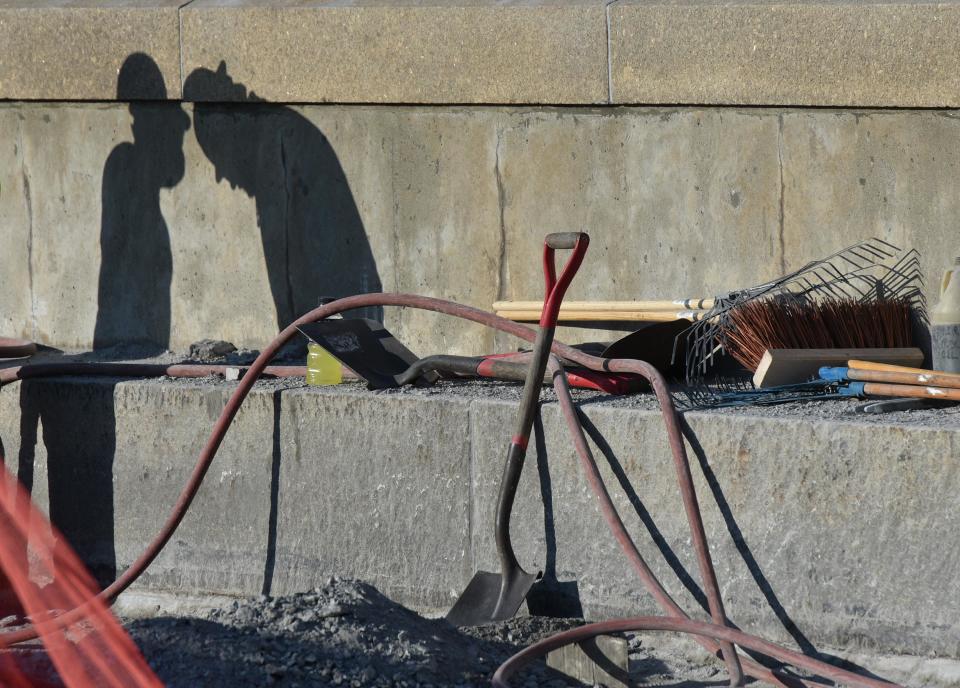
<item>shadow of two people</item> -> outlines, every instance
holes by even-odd
[[[186,101],[228,95],[231,105],[197,103],[193,108],[193,124],[199,146],[215,168],[215,175],[253,198],[264,256],[250,255],[248,265],[236,265],[225,281],[246,279],[243,274],[265,264],[279,329],[317,304],[320,297],[381,290],[381,283],[361,218],[339,159],[329,141],[310,121],[290,108],[265,103],[229,77],[223,64],[215,71],[198,68],[187,78],[184,89]],[[114,357],[141,357],[165,351],[171,342],[171,291],[175,263],[169,227],[161,207],[161,189],[173,189],[184,179],[187,167],[184,143],[192,121],[179,103],[168,101],[164,77],[154,60],[143,52],[129,55],[118,72],[117,100],[129,103],[133,140],[115,145],[104,164],[101,195],[100,265],[94,343],[95,350],[111,349]],[[53,397],[38,383],[23,382],[20,394],[21,420],[17,473],[26,487],[33,488],[36,447],[41,438],[46,450],[50,516],[104,584],[116,574],[115,513],[113,479],[116,438],[115,389],[107,379],[88,394]],[[231,241],[221,228],[218,240]],[[381,317],[378,308],[363,315]],[[202,226],[179,231],[205,232]],[[230,231],[246,231],[242,225]]]
[[[224,62],[216,71],[198,68],[184,81],[183,100],[193,101],[194,134],[206,158],[213,164],[216,181],[223,179],[255,200],[256,216],[278,329],[282,329],[300,315],[317,306],[321,297],[381,291],[381,281],[366,232],[341,163],[328,139],[311,121],[291,108],[267,103],[228,76]],[[167,95],[162,74],[152,58],[140,53],[128,56],[118,75],[118,100],[130,102],[133,141],[116,145],[105,163],[102,189],[101,256],[94,349],[135,345],[141,350],[165,350],[170,342],[173,263],[169,228],[160,208],[160,190],[174,188],[185,175],[184,137],[191,120],[177,103],[162,102]],[[250,263],[235,270],[235,278],[242,280],[244,271],[257,269],[261,257],[249,256]],[[362,315],[382,319],[382,309],[369,309]],[[231,241],[221,228],[216,240]]]

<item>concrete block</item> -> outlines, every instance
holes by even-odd
[[[306,389],[284,394],[281,399],[282,462],[280,468],[277,562],[278,592],[288,592],[316,586],[324,576],[337,572],[370,580],[388,594],[438,607],[449,605],[471,574],[470,539],[470,470],[469,404],[448,398],[432,400],[370,394],[352,390],[324,392]]]
[[[194,466],[196,458],[228,394],[228,389],[195,383],[123,382],[101,379],[92,382],[78,379],[60,383],[30,382],[4,391],[0,398],[0,425],[8,467],[20,478],[104,584],[129,565],[161,527]],[[174,537],[136,585],[143,589],[208,589],[216,593],[256,595],[262,590],[270,531],[271,464],[280,457],[273,457],[274,401],[271,394],[256,393],[244,405],[192,507]]]
[[[22,109],[23,171],[35,192],[31,197],[33,298],[37,340],[69,347],[107,347],[121,342],[147,344],[165,350],[171,333],[170,292],[172,265],[169,225],[160,208],[161,191],[176,186],[184,176],[183,137],[190,120],[176,103],[135,103],[131,105],[25,105]]]
[[[283,102],[393,103],[605,103],[607,96],[606,26],[602,3],[595,0],[527,1],[507,4],[414,2],[400,4],[381,1],[331,4],[317,0],[251,0],[239,3],[231,0],[197,0],[182,10],[184,74],[199,68],[215,69],[224,60],[227,71],[264,99]],[[231,89],[211,89],[186,96],[195,100],[232,101],[239,98]]]
[[[823,643],[838,647],[912,653],[925,646],[954,657],[960,637],[951,611],[943,606],[957,594],[953,581],[942,577],[958,554],[951,549],[938,555],[934,566],[918,552],[922,542],[944,542],[951,537],[956,472],[948,468],[955,431],[788,421],[699,413],[690,415],[690,457],[707,532],[728,614],[738,625],[764,637],[808,650]],[[657,612],[601,518],[554,407],[543,406],[542,434],[533,441],[516,502],[511,532],[519,560],[527,570],[544,570],[548,590],[577,594],[587,617]],[[700,618],[701,583],[659,414],[593,407],[584,408],[602,438],[593,437],[595,455],[609,490],[643,556],[669,592],[686,609]],[[474,407],[474,555],[481,569],[497,571],[492,515],[507,438],[488,429],[507,427],[512,411],[505,405]],[[938,484],[920,488],[917,480],[933,480]],[[905,615],[924,621],[904,625]]]
[[[66,347],[87,347],[93,343],[98,314],[103,176],[112,148],[128,136],[130,121],[126,107],[115,105],[87,106],[37,104],[22,106],[23,173],[31,186],[31,225],[33,250],[30,263],[32,282],[35,337],[42,342],[57,342]],[[134,323],[142,322],[141,327],[160,327],[143,320],[164,317],[158,309],[150,309],[132,322],[126,334],[133,340],[141,339]],[[135,286],[138,292],[148,286],[139,273],[124,280],[123,288],[108,290],[117,296]],[[129,185],[133,180],[128,167],[118,174],[107,174],[119,185]],[[118,228],[119,237],[128,236],[133,222],[122,223],[127,231]],[[140,195],[128,198],[126,209],[141,199]],[[128,311],[123,315],[130,317],[136,315]]]
[[[867,237],[876,236],[904,248],[918,249],[930,306],[937,301],[941,276],[960,252],[956,219],[960,213],[960,199],[956,191],[956,181],[960,176],[960,121],[953,112],[798,112],[783,113],[784,229],[784,249],[790,265],[798,265],[819,255],[825,255]]]
[[[498,111],[475,112],[460,110],[439,113],[420,109],[400,114],[391,157],[395,211],[391,235],[396,267],[395,290],[450,299],[487,310],[498,297],[501,277],[500,269],[504,238],[501,225],[501,200],[498,175],[492,172],[497,166],[497,131],[504,118]],[[479,354],[492,352],[493,331],[425,311],[403,310],[396,335],[414,351],[425,355],[433,353]]]
[[[0,63],[0,99],[25,100],[125,100],[140,99],[158,100],[180,98],[180,50],[178,9],[184,0],[84,0],[77,2],[66,0],[1,0],[0,5],[0,42],[5,57]],[[118,85],[118,72],[123,76]]]
[[[915,107],[955,107],[960,105],[960,77],[955,38],[960,21],[960,7],[951,3],[817,3],[765,2],[761,3],[669,2],[650,3],[644,0],[622,0],[609,6],[612,103],[717,104]]]
[[[633,110],[536,112],[513,115],[500,137],[498,172],[502,180],[505,238],[503,299],[540,298],[544,286],[540,258],[544,235],[556,231],[587,231],[592,243],[583,265],[567,294],[567,299],[681,298],[711,296],[739,286],[757,284],[781,273],[782,249],[778,240],[779,180],[776,119],[764,114],[710,110]],[[563,341],[610,338],[609,332],[559,331]]]
[[[14,107],[0,106],[0,130],[7,133],[0,145],[3,153],[0,157],[0,240],[5,248],[0,253],[0,273],[3,277],[0,283],[0,332],[0,336],[34,338],[33,324],[31,255],[32,251],[31,190],[28,176],[24,167],[21,130],[22,114]]]

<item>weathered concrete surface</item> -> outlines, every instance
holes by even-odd
[[[960,59],[954,50],[960,10],[955,2],[890,1],[810,3],[797,0],[725,3],[708,0],[617,0],[519,0],[503,3],[480,0],[352,0],[335,3],[307,0],[0,0],[0,44],[6,47],[0,66],[0,98],[31,100],[179,99],[183,80],[198,68],[215,70],[222,61],[238,88],[231,82],[212,82],[184,96],[191,101],[246,101],[249,89],[269,101],[306,103],[565,104],[805,105],[855,107],[960,107]],[[118,96],[115,78],[125,59],[143,53],[153,61],[149,77]]]
[[[423,413],[421,400],[358,394],[325,396],[321,404],[313,390],[303,389],[280,395],[280,452],[275,583],[276,593],[292,592],[317,586],[319,572],[339,572],[369,580],[389,594],[442,608],[448,601],[450,588],[472,575],[471,538],[471,439],[469,434],[470,404],[465,400],[430,404],[430,412]]]
[[[577,230],[589,232],[592,241],[585,264],[568,291],[568,299],[687,298],[719,293],[736,284],[755,284],[775,277],[783,261],[775,230],[780,209],[776,119],[751,113],[716,110],[630,110],[526,113],[507,122],[498,142],[498,178],[502,180],[505,247],[502,299],[528,299],[542,294],[543,274],[536,262],[547,232]],[[557,335],[568,341],[592,334],[563,330]],[[597,339],[610,338],[609,333],[592,333]]]
[[[957,107],[960,103],[960,60],[956,48],[956,34],[960,19],[960,6],[952,2],[830,2],[826,3],[780,2],[721,3],[710,0],[651,2],[644,0],[621,0],[609,6],[611,91],[613,103],[801,105],[871,107]]]
[[[371,579],[406,603],[444,607],[460,592],[475,568],[497,570],[492,538],[492,512],[515,403],[489,398],[436,394],[374,395],[350,385],[337,389],[259,390],[243,408],[184,526],[141,584],[140,588],[246,594],[307,588],[338,572]],[[693,471],[730,618],[752,632],[809,650],[826,646],[861,652],[960,657],[957,522],[960,506],[960,474],[955,461],[960,428],[949,418],[941,428],[752,415],[688,413]],[[101,382],[35,383],[0,393],[0,432],[10,464],[31,477],[33,489],[93,562],[124,567],[158,527],[230,387],[193,382]],[[556,590],[575,592],[588,616],[635,614],[655,611],[601,520],[553,403],[543,409],[518,496],[511,530],[519,559],[528,569],[542,568]],[[593,402],[583,407],[596,430],[597,460],[627,526],[654,570],[681,604],[692,611],[698,580],[659,414]]]
[[[863,236],[878,236],[900,246],[916,248],[921,253],[931,305],[936,302],[942,271],[948,268],[952,256],[960,254],[957,230],[960,205],[957,183],[960,178],[960,120],[954,112],[914,113],[907,127],[904,113],[855,113],[835,112],[818,116],[799,111],[783,114],[784,250],[789,264],[794,264],[808,251],[813,228],[822,228],[817,240],[826,251],[843,247]]]
[[[192,469],[198,452],[226,399],[225,389],[106,381],[93,384],[79,380],[68,383],[52,396],[50,386],[28,383],[3,395],[4,414],[2,434],[8,465],[31,489],[38,503],[47,510],[99,577],[110,579],[130,564],[162,525]],[[236,422],[246,430],[230,434],[221,450],[223,460],[212,469],[196,498],[209,507],[189,512],[176,535],[142,578],[145,587],[208,590],[217,593],[258,592],[263,584],[270,530],[271,467],[273,458],[274,398],[269,394],[257,394],[244,405]]]
[[[140,70],[127,88],[119,94],[119,99],[179,99],[181,90],[180,59],[179,7],[185,0],[0,0],[0,43],[3,47],[0,59],[0,98],[20,100],[113,100],[118,98],[117,75],[126,59],[134,53],[145,53],[155,62],[148,74]]]
[[[22,148],[21,117],[14,109],[0,109],[0,131],[7,132],[0,144],[3,153],[0,157],[0,234],[3,238],[4,249],[0,252],[0,329],[5,335],[29,338],[34,337],[31,298],[33,293],[31,267],[31,232],[29,176],[24,166]]]
[[[565,103],[584,104],[606,102],[608,95],[606,29],[603,3],[599,0],[525,0],[503,4],[480,2],[392,2],[377,0],[331,3],[314,0],[254,0],[238,3],[233,0],[196,0],[182,10],[184,76],[199,67],[215,70],[223,60],[230,75],[261,97],[281,102],[398,103]],[[245,95],[231,88],[212,88],[186,95],[191,100],[234,101]]]
[[[486,308],[497,298],[535,298],[542,292],[541,238],[550,231],[587,230],[594,237],[586,262],[570,290],[570,298],[698,297],[754,285],[871,235],[920,250],[930,300],[935,301],[939,276],[955,256],[960,129],[954,111],[857,111],[696,108],[526,109],[174,104],[5,104],[0,114],[10,124],[0,182],[0,233],[4,241],[3,333],[34,335],[41,343],[74,348],[138,342],[183,350],[193,341],[211,336],[258,348],[289,320],[317,304],[317,298],[380,290],[426,293]],[[481,353],[515,344],[478,328],[461,327],[433,314],[387,310],[387,325],[417,353]],[[610,334],[563,332],[566,341]]]

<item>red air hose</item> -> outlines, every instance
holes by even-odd
[[[550,350],[557,356],[596,371],[634,373],[648,380],[659,402],[666,429],[686,515],[714,623],[707,624],[690,620],[657,580],[632,541],[603,484],[586,440],[563,373],[553,361],[554,381],[560,404],[589,483],[600,503],[605,520],[645,587],[669,617],[645,617],[592,624],[544,640],[514,656],[498,670],[493,679],[494,686],[506,687],[510,674],[548,650],[604,633],[626,630],[669,630],[692,634],[706,648],[717,655],[724,646],[740,645],[831,680],[839,681],[856,688],[888,688],[896,684],[855,674],[725,626],[726,621],[676,411],[664,377],[648,363],[639,360],[597,358],[555,341]],[[110,601],[128,587],[156,557],[173,534],[188,509],[228,429],[250,389],[280,348],[297,334],[297,327],[350,309],[377,306],[411,307],[461,317],[533,342],[536,334],[532,329],[478,309],[445,300],[407,294],[374,293],[344,298],[314,309],[283,330],[258,356],[227,402],[199,456],[192,473],[163,527],[133,564],[98,596]],[[791,688],[823,684],[778,673],[751,660],[740,658],[747,675],[773,685]],[[0,634],[0,648],[37,637],[34,629]],[[79,607],[58,617],[59,623],[71,623],[85,612]],[[730,679],[734,685],[740,684],[740,678],[734,672]],[[5,381],[0,371],[0,385]]]

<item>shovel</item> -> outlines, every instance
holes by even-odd
[[[510,443],[499,491],[495,522],[495,538],[501,569],[500,573],[478,571],[445,618],[455,626],[471,626],[509,619],[515,615],[539,575],[525,572],[518,563],[510,540],[509,529],[510,518],[545,372],[561,303],[565,292],[582,262],[590,239],[584,232],[549,234],[545,240],[543,260],[546,286],[545,302],[539,323],[540,327],[527,373],[517,419],[516,431]],[[554,260],[554,250],[572,249],[572,253],[558,280]]]

